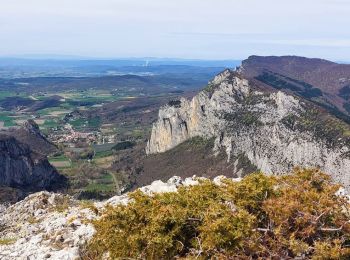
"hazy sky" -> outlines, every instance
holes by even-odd
[[[350,61],[350,0],[0,0],[0,56],[40,54],[76,55],[94,57],[163,57],[221,59],[241,59],[253,54],[264,55],[281,55],[290,54]]]

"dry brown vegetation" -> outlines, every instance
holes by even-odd
[[[129,195],[132,199],[128,205],[107,208],[100,219],[94,222],[96,233],[84,254],[84,259],[97,259],[108,253],[111,259],[127,258],[140,259],[169,259],[173,258],[224,259],[249,259],[254,258],[285,259],[297,257],[319,259],[350,259],[350,222],[349,203],[345,197],[334,195],[340,187],[332,183],[328,176],[316,170],[295,170],[291,175],[278,177],[266,176],[259,173],[249,175],[239,182],[227,180],[219,186],[210,181],[202,181],[199,185],[179,188],[178,193],[166,193],[150,196],[137,191]]]

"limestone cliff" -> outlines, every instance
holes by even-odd
[[[4,186],[16,188],[27,191],[36,191],[44,189],[54,189],[65,184],[65,178],[59,174],[53,166],[51,166],[45,156],[34,152],[30,149],[28,145],[21,143],[13,137],[4,134],[0,134],[0,186]]]
[[[212,80],[206,88],[191,100],[182,99],[177,102],[172,102],[160,109],[158,119],[153,126],[150,139],[146,149],[147,154],[151,154],[164,152],[193,137],[198,136],[209,138],[215,138],[214,153],[225,150],[229,161],[238,160],[242,155],[260,170],[268,174],[277,174],[288,171],[297,166],[304,167],[319,167],[349,189],[350,184],[350,142],[348,136],[348,125],[334,118],[303,99],[280,91],[269,91],[243,78],[239,72],[226,70]],[[240,169],[236,169],[236,174],[240,176]]]
[[[38,125],[34,122],[36,121],[30,119],[30,120],[24,122],[22,126],[18,127],[12,127],[7,130],[2,130],[0,133],[6,134],[13,137],[20,142],[29,146],[31,150],[39,154],[48,155],[56,153],[58,151],[57,147],[46,138],[41,132]]]

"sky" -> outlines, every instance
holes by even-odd
[[[43,55],[62,55],[105,58],[156,57],[196,59],[243,59],[251,55],[295,55],[324,58],[337,61],[350,61],[350,0],[0,0],[0,56]]]

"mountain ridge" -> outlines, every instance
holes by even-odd
[[[222,149],[226,152],[228,160],[238,163],[237,158],[243,154],[254,165],[266,174],[288,172],[294,167],[316,167],[330,174],[337,181],[349,188],[349,170],[350,163],[349,150],[349,125],[340,120],[335,118],[309,100],[289,92],[268,88],[257,81],[247,79],[240,69],[236,71],[226,70],[218,75],[209,83],[207,87],[191,100],[182,99],[171,105],[167,105],[160,109],[158,119],[153,125],[151,136],[148,142],[146,150],[147,154],[155,154],[164,152],[193,137],[215,138],[213,153],[218,154]],[[243,169],[236,169],[235,175],[241,176]]]
[[[244,77],[252,81],[256,81],[260,84],[271,88],[285,91],[302,97],[326,109],[332,114],[349,122],[350,102],[349,104],[350,82],[350,64],[340,64],[322,59],[293,56],[265,56],[250,56],[248,59],[244,60],[238,70]]]

